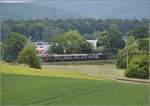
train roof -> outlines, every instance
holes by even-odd
[[[96,55],[94,54],[51,54],[54,56],[83,56],[92,55]],[[102,55],[100,52],[99,54],[95,54],[98,55]]]
[[[89,54],[53,54],[53,56],[87,56]]]

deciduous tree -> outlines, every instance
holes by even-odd
[[[17,57],[22,49],[23,49],[26,42],[27,42],[27,38],[19,33],[14,32],[10,32],[12,33],[9,33],[7,37],[4,41],[3,43],[4,51],[4,60],[8,62],[15,62],[17,59]]]

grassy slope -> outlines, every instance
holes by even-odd
[[[8,64],[1,64],[2,74],[2,85],[1,89],[2,97],[2,104],[10,105],[11,104],[37,104],[41,105],[46,104],[51,105],[49,104],[64,105],[72,105],[76,104],[83,105],[81,104],[88,105],[98,105],[102,104],[109,105],[123,105],[121,104],[128,105],[126,104],[133,105],[148,105],[148,85],[137,84],[133,84],[121,83],[109,80],[90,80],[88,79],[93,79],[93,77],[85,76],[84,74],[80,74],[72,72],[71,73],[67,71],[66,75],[65,70],[61,70],[56,72],[57,73],[49,71],[44,72],[41,70],[37,70],[20,66],[12,66]],[[80,79],[83,77],[85,79]],[[23,74],[21,75],[18,74]],[[47,77],[44,76],[49,76]]]
[[[5,63],[1,63],[1,72],[3,73],[14,74],[29,75],[36,76],[40,76],[55,77],[75,78],[84,79],[89,79],[100,80],[100,78],[92,77],[85,74],[84,74],[77,72],[68,71],[64,69],[57,69],[57,70],[53,68],[54,69],[44,69],[44,70],[29,68],[24,66],[16,65],[12,65]]]

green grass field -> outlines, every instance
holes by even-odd
[[[104,64],[102,65],[43,65],[43,69],[47,70],[51,69],[56,70],[63,70],[67,71],[71,72],[70,71],[74,72],[78,72],[90,75],[91,76],[95,76],[100,77],[104,76],[115,77],[125,78],[124,73],[124,69],[117,69],[115,64]]]
[[[103,77],[94,77],[76,72],[72,71],[65,71],[62,67],[62,70],[55,70],[53,68],[48,70],[49,69],[44,68],[44,70],[38,70],[29,68],[22,66],[13,66],[2,62],[1,67],[2,72],[1,79],[1,93],[2,97],[1,99],[2,105],[93,105],[146,105],[148,106],[148,99],[149,89],[148,85],[144,84],[126,83],[119,82],[111,80],[104,79]]]
[[[59,61],[55,62],[57,61],[53,61],[48,63],[44,63],[44,64],[53,65],[97,65],[108,64],[112,64],[116,63],[116,60],[84,60],[80,61],[62,61],[64,62],[60,61],[62,62]]]

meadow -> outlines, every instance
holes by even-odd
[[[65,71],[65,66],[61,67],[55,66],[54,68],[54,65],[50,66],[51,65],[45,66],[43,64],[43,69],[41,70],[29,68],[22,65],[12,65],[5,63],[1,63],[1,73],[2,71],[1,78],[1,93],[2,97],[1,101],[2,105],[146,105],[148,106],[149,92],[149,88],[148,84],[126,83],[120,82],[113,80],[107,79],[102,76],[97,76],[95,77],[89,74],[84,73],[72,70],[68,71],[72,68],[67,68]],[[83,68],[83,66],[76,65],[76,68]],[[112,65],[110,67],[107,63],[108,68],[111,70]],[[72,66],[67,66],[70,67],[74,67]],[[92,70],[92,66],[90,66],[91,68]],[[100,68],[100,66],[96,67]]]

